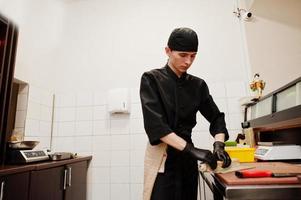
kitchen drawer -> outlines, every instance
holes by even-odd
[[[29,180],[29,172],[24,172],[26,173],[18,173],[0,177],[0,200],[28,200]]]

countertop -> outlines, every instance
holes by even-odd
[[[226,199],[237,200],[245,199],[260,200],[264,200],[262,199],[269,200],[284,199],[288,200],[297,199],[301,196],[301,183],[289,184],[257,184],[229,185],[217,175],[212,173],[205,172],[205,173],[201,172],[201,175],[204,180],[213,193],[217,193],[222,196]]]
[[[70,164],[83,161],[90,161],[92,158],[92,156],[78,156],[78,157],[70,159],[63,160],[57,161],[46,161],[36,162],[31,164],[13,165],[4,165],[0,166],[0,176],[7,175],[29,171],[39,170],[56,167],[59,166]]]

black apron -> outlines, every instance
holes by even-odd
[[[188,155],[173,148],[168,145],[167,152],[167,159],[165,163],[165,169],[164,173],[158,173],[154,186],[152,193],[151,200],[197,200],[198,182],[198,170],[197,161],[193,159]]]

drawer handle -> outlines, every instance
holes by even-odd
[[[1,184],[0,198],[0,200],[3,200],[4,187],[5,183],[6,182],[2,181]]]
[[[71,187],[69,186],[71,186],[72,176],[72,168],[70,167],[68,167],[68,173],[69,171],[68,176],[68,182],[67,186]]]
[[[66,187],[67,175],[67,171],[65,168],[64,173],[64,177],[63,190],[66,190],[67,186]],[[0,200],[1,200],[1,199],[0,198]]]

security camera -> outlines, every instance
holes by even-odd
[[[252,16],[252,12],[248,11],[247,11],[243,13],[242,18],[247,21],[248,20],[250,20]]]
[[[237,7],[235,11],[232,12],[240,19],[245,19],[243,20],[247,21],[251,19],[253,15],[252,12],[249,11],[245,9],[238,8]]]

